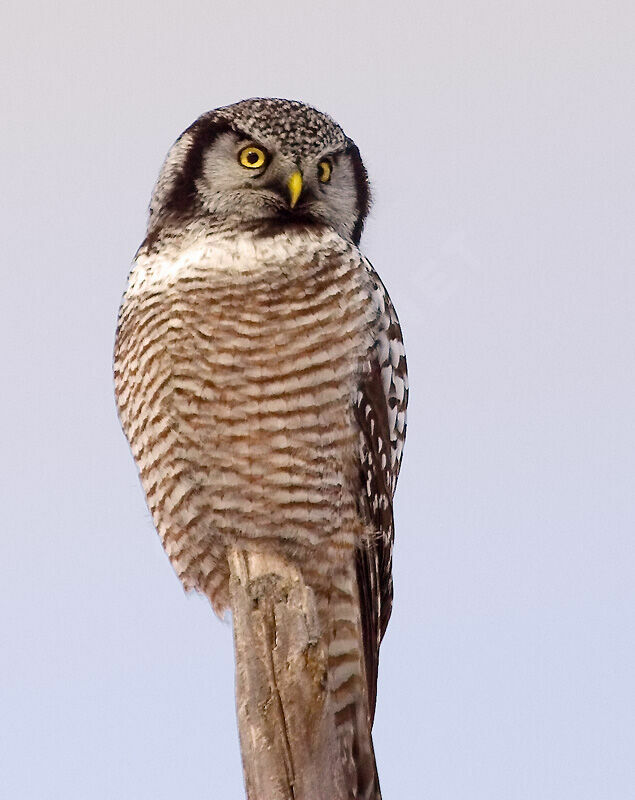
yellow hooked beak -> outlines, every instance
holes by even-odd
[[[301,175],[300,171],[296,170],[291,175],[288,180],[287,184],[289,191],[290,203],[290,207],[294,208],[299,198],[302,191],[303,185],[302,175]]]

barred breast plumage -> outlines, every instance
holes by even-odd
[[[323,237],[302,229],[273,237],[191,234],[191,244],[179,242],[177,256],[163,250],[159,258],[141,251],[136,261],[121,310],[116,353],[116,388],[121,418],[137,461],[153,519],[173,565],[186,586],[204,591],[219,612],[227,605],[227,568],[223,552],[228,543],[251,547],[264,542],[322,571],[324,560],[310,558],[316,548],[353,548],[362,530],[355,497],[357,432],[352,412],[362,360],[372,343],[372,325],[377,312],[368,304],[369,274],[356,249],[332,233],[327,248]]]

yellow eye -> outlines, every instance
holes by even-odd
[[[263,166],[267,159],[266,153],[260,148],[253,146],[247,146],[240,151],[239,156],[239,161],[242,166],[252,169],[257,169]]]
[[[318,177],[320,182],[326,183],[330,180],[332,171],[332,166],[330,162],[325,160],[318,163]]]

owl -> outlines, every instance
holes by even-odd
[[[408,389],[405,353],[397,314],[379,277],[358,246],[371,201],[367,173],[356,145],[330,117],[298,101],[256,98],[207,112],[186,129],[169,151],[151,197],[147,234],[135,257],[118,318],[114,371],[118,410],[160,539],[182,584],[205,595],[220,615],[229,606],[228,548],[275,553],[296,565],[317,599],[320,630],[328,645],[328,686],[351,798],[380,799],[371,732],[375,706],[379,648],[392,610],[393,499],[405,440]]]

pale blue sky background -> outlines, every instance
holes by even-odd
[[[332,114],[358,143],[373,181],[376,203],[362,245],[388,284],[404,326],[412,384],[409,436],[396,507],[395,611],[382,651],[375,742],[385,800],[629,800],[635,796],[635,378],[634,374],[635,302],[635,12],[632,2],[457,0],[377,3],[331,2],[5,2],[0,13],[2,244],[2,474],[0,702],[0,796],[25,800],[166,800],[187,797],[243,798],[234,710],[231,628],[217,620],[202,599],[184,596],[152,527],[115,411],[111,383],[111,355],[117,308],[133,253],[143,236],[147,201],[163,156],[180,131],[207,109],[255,94],[303,99]]]

